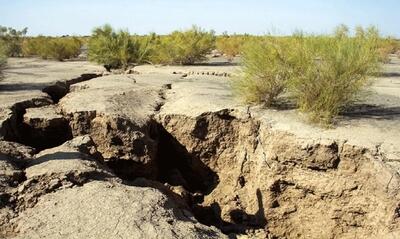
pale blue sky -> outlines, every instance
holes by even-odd
[[[400,0],[242,0],[104,0],[0,0],[1,11],[0,16],[0,25],[10,26],[16,28],[28,27],[30,35],[42,34],[47,35],[56,35],[71,34],[88,35],[94,27],[108,23],[117,28],[129,29],[131,33],[144,34],[153,31],[159,33],[167,33],[176,29],[185,29],[195,24],[207,29],[214,29],[218,34],[224,31],[242,33],[260,34],[272,31],[279,34],[288,34],[299,28],[310,33],[329,33],[337,24],[344,23],[352,27],[356,25],[375,25],[379,27],[383,34],[400,37]]]

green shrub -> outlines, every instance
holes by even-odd
[[[39,36],[37,37],[27,38],[23,41],[22,46],[22,52],[23,56],[27,57],[34,56],[38,56],[42,58],[43,59],[47,59],[51,58],[50,46],[50,42],[53,38],[43,36]]]
[[[25,40],[22,43],[22,55],[26,57],[33,56],[39,56],[39,54],[40,50],[45,43],[45,37],[41,36],[38,37],[30,38],[23,39]]]
[[[151,61],[152,57],[157,51],[157,45],[159,44],[160,40],[160,36],[158,36],[154,33],[150,33],[149,35],[141,36],[134,36],[132,37],[135,43],[138,44],[137,53],[138,58],[136,63],[140,64],[141,63],[152,63]]]
[[[387,63],[391,62],[390,61],[390,54],[397,54],[400,50],[400,42],[392,38],[388,37],[389,38],[382,39],[380,40],[379,45],[378,51],[380,57],[379,58],[380,62]]]
[[[300,110],[309,114],[311,121],[324,124],[330,124],[335,117],[353,102],[368,83],[368,77],[376,72],[378,67],[378,59],[377,46],[372,39],[366,38],[360,38],[338,37],[334,38],[326,37],[312,37],[308,38],[299,39],[301,47],[293,49],[295,56],[293,63],[293,73],[289,82],[290,91],[295,98]]]
[[[3,41],[1,39],[0,42],[0,76],[2,72],[2,70],[6,64],[7,60],[6,50],[7,50],[5,45]]]
[[[289,57],[289,48],[284,44],[273,38],[268,39],[254,40],[244,46],[242,57],[242,67],[243,75],[233,80],[233,90],[248,103],[260,103],[262,102],[269,106],[273,104],[278,96],[285,90],[286,82],[290,76],[290,66],[287,58]]]
[[[48,44],[48,48],[49,48],[46,54],[49,54],[51,58],[61,61],[65,59],[69,59],[77,57],[80,53],[80,52],[82,45],[81,41],[79,39],[72,37],[74,38],[55,38],[50,40]]]
[[[270,106],[286,90],[291,98],[296,102],[300,111],[308,113],[310,119],[314,122],[325,124],[330,124],[335,117],[353,102],[368,83],[368,76],[375,73],[378,69],[378,47],[379,37],[371,28],[362,36],[352,38],[346,33],[345,28],[341,28],[335,32],[334,37],[324,36],[305,36],[301,34],[288,38],[275,38],[269,37],[262,41],[254,41],[243,50],[243,74],[241,78],[234,81],[233,86],[236,92],[244,97],[246,101],[258,103],[263,102]]]
[[[22,48],[22,52],[24,56],[39,56],[44,59],[55,59],[61,61],[66,59],[70,59],[78,56],[81,52],[82,42],[78,38],[74,37],[69,37],[55,38],[39,36],[34,38],[28,38],[23,41]]]
[[[21,47],[23,39],[27,32],[27,28],[25,28],[20,31],[14,29],[1,26],[0,27],[0,39],[1,39],[3,43],[3,47],[5,48],[5,54],[8,56],[12,57],[16,57],[21,56],[22,52]]]
[[[223,35],[225,36],[218,37],[216,41],[216,46],[217,50],[221,52],[227,56],[230,61],[236,56],[240,54],[243,46],[249,37],[237,35],[228,36],[230,35]]]
[[[175,31],[168,36],[164,36],[158,39],[155,46],[156,49],[153,53],[151,60],[153,63],[170,64],[174,64],[189,65],[206,59],[206,55],[214,49],[215,45],[215,35],[213,31],[207,32],[198,27],[194,26],[190,30],[184,31]]]
[[[337,26],[334,31],[334,33],[335,37],[340,39],[341,38],[345,38],[349,36],[350,31],[349,27],[343,24],[342,24],[338,26]]]
[[[104,65],[107,70],[121,68],[126,69],[129,65],[133,64],[137,64],[141,62],[143,58],[144,51],[141,44],[132,37],[131,37],[127,31],[120,31],[116,32],[110,25],[104,25],[106,26],[96,28],[93,33],[88,43],[88,52],[89,60]]]
[[[126,68],[130,65],[140,64],[144,62],[166,64],[192,64],[196,62],[204,60],[207,54],[214,48],[215,42],[215,37],[213,32],[208,32],[196,27],[184,32],[176,31],[166,36],[158,36],[153,33],[146,36],[130,36],[128,32],[124,31],[115,32],[110,25],[106,25],[95,29],[88,43],[89,50],[88,55],[90,60],[104,65],[107,69],[122,68]]]
[[[365,30],[361,27],[357,27],[356,30],[356,37],[360,38],[361,37],[367,38],[373,40],[374,42],[377,46],[378,58],[379,62],[384,63],[389,63],[390,61],[390,54],[395,54],[399,49],[400,51],[400,45],[398,41],[394,39],[389,37],[387,38],[381,38],[380,35],[378,28],[374,26],[371,26]]]

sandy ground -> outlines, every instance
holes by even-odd
[[[387,154],[388,160],[400,160],[400,60],[393,57],[391,63],[383,67],[384,74],[375,80],[366,97],[358,103],[354,110],[342,116],[337,125],[329,129],[311,125],[305,121],[303,116],[294,109],[286,110],[278,110],[268,109],[258,106],[249,107],[243,104],[233,96],[230,87],[230,77],[211,75],[213,74],[227,73],[233,75],[240,70],[236,60],[232,65],[221,58],[213,58],[210,63],[194,66],[157,66],[145,65],[134,68],[139,74],[131,75],[136,81],[139,86],[160,86],[171,83],[171,89],[166,92],[164,104],[161,109],[161,113],[176,114],[181,114],[193,116],[210,111],[215,111],[227,108],[232,108],[245,113],[249,113],[253,116],[270,123],[271,127],[280,130],[284,130],[295,134],[299,137],[320,139],[318,138],[336,139],[347,141],[353,144],[379,148]],[[63,62],[45,61],[37,59],[15,59],[9,59],[9,67],[5,71],[4,79],[0,83],[0,109],[10,108],[13,104],[30,98],[47,96],[40,91],[45,87],[56,82],[73,78],[85,73],[102,72],[102,67],[86,62]],[[181,75],[190,73],[186,78]]]

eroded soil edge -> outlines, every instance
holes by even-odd
[[[272,130],[268,125],[250,117],[236,116],[233,110],[205,113],[197,117],[190,117],[179,115],[160,115],[158,121],[174,140],[185,147],[185,153],[189,155],[195,167],[205,167],[214,175],[206,178],[214,178],[206,189],[203,202],[194,205],[194,211],[200,221],[206,224],[215,225],[226,233],[250,231],[262,229],[270,236],[280,238],[369,238],[372,234],[386,237],[396,235],[399,224],[399,187],[398,163],[389,162],[378,149],[368,149],[351,145],[345,142],[332,140],[302,139],[288,133]],[[176,168],[179,172],[188,170]]]

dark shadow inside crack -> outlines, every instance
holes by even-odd
[[[92,73],[86,73],[64,82],[60,81],[50,85],[33,85],[29,87],[37,87],[50,96],[51,100],[45,98],[41,99],[34,99],[15,104],[12,109],[13,115],[7,123],[6,132],[2,132],[5,140],[16,142],[33,147],[39,151],[49,148],[56,147],[73,138],[72,130],[69,124],[69,120],[65,117],[59,119],[41,123],[45,127],[34,127],[24,122],[24,116],[26,112],[26,109],[40,107],[58,103],[61,99],[69,93],[71,85],[90,80],[101,76],[100,74]],[[9,86],[10,89],[15,90],[19,90],[22,86],[16,85],[13,87]]]
[[[256,213],[250,214],[241,209],[237,209],[233,210],[229,213],[230,221],[227,221],[222,218],[222,210],[220,204],[215,202],[208,206],[198,205],[194,205],[192,210],[195,216],[199,222],[208,226],[214,226],[220,229],[224,234],[236,233],[241,234],[246,233],[246,230],[253,229],[262,229],[266,230],[267,220],[264,211],[264,206],[262,200],[262,194],[259,188],[256,191],[256,196],[258,204],[258,209]]]
[[[20,143],[24,145],[30,146],[34,148],[38,151],[49,148],[56,147],[73,138],[71,129],[69,125],[69,121],[65,118],[61,118],[56,121],[43,122],[44,127],[34,127],[24,122],[24,116],[26,112],[26,108],[30,108],[30,105],[18,104],[13,108],[13,116],[9,121],[7,125],[7,129],[4,135],[4,140]]]
[[[204,194],[208,194],[216,187],[219,182],[218,175],[214,172],[197,157],[189,153],[185,146],[179,142],[159,124],[158,127],[158,151],[157,151],[158,179],[160,182],[167,183],[173,186],[182,186],[189,191],[193,193],[196,192],[200,192]]]

